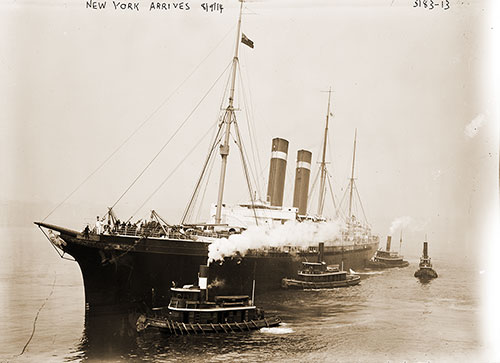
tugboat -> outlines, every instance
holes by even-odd
[[[423,254],[421,258],[420,259],[419,268],[420,269],[415,272],[414,276],[420,279],[421,280],[428,280],[439,277],[435,270],[432,269],[432,266],[431,259],[428,255],[428,242],[426,241],[424,242],[423,243]]]
[[[406,267],[410,264],[408,261],[403,260],[403,256],[394,251],[390,251],[391,245],[391,236],[387,236],[386,250],[377,250],[375,254],[371,260],[367,262],[366,267],[371,268],[383,268]],[[402,234],[400,240],[400,246],[402,242]]]
[[[265,327],[276,327],[282,322],[278,316],[264,317],[264,311],[256,307],[247,295],[229,296],[215,296],[214,301],[209,301],[207,284],[208,274],[208,266],[200,265],[198,286],[186,285],[181,288],[171,287],[171,299],[168,307],[154,308],[151,316],[143,315],[139,316],[136,325],[137,331],[141,332],[149,327],[157,328],[163,333],[174,335],[184,335],[214,333],[230,333],[256,330]]]
[[[349,274],[345,271],[340,270],[338,265],[327,266],[323,259],[324,243],[319,243],[319,255],[318,262],[302,262],[302,266],[298,273],[297,278],[293,279],[289,278],[283,278],[282,281],[281,286],[286,289],[307,289],[330,288],[353,286],[360,283],[360,276]]]

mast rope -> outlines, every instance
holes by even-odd
[[[244,147],[241,140],[239,129],[236,119],[234,121],[237,139],[235,139],[237,145],[238,145],[243,166],[244,172],[246,178],[247,186],[249,191],[252,207],[252,209],[257,227],[258,225],[258,220],[255,207],[255,203],[254,196],[253,197],[251,182],[250,177],[248,173],[247,163],[246,162],[244,153],[245,153]]]
[[[364,208],[359,193],[356,183],[354,183],[355,190],[359,201],[360,207],[361,205],[361,210],[362,210],[366,225],[367,224],[369,224],[368,220],[366,216]]]
[[[184,157],[160,184],[147,198],[141,205],[133,214],[129,219],[130,221],[134,215],[138,213],[151,198],[157,193],[170,178],[184,162],[192,153],[199,145],[202,140],[206,137],[215,125],[214,123],[205,133],[195,144],[191,149]]]
[[[247,125],[250,141],[250,147],[252,155],[254,165],[252,174],[256,188],[260,195],[261,188],[257,174],[258,167],[262,166],[261,165],[261,161],[258,153],[256,153],[257,148],[256,141],[256,137],[252,134],[256,131],[251,127],[256,125],[250,121],[251,116],[249,113],[250,106],[247,100],[245,89],[243,86],[243,75],[240,67],[240,63],[238,63],[238,69],[240,76],[240,78],[243,102],[245,106],[244,108],[246,117]],[[252,169],[251,166],[250,164],[250,169]]]
[[[20,356],[24,354],[34,335],[36,327],[36,323],[38,318],[41,311],[44,307],[49,299],[52,295],[53,294],[57,276],[55,272],[54,275],[54,279],[53,281],[51,290],[49,294],[44,301],[38,310],[33,322],[33,326],[31,334],[28,340],[25,344],[21,352],[18,356]]]
[[[346,214],[347,215],[342,209],[343,204],[344,206],[344,202],[346,199],[348,190],[350,189],[346,188],[345,187],[344,193],[339,204],[337,213],[339,213],[346,218]]]
[[[198,220],[200,219],[201,211],[202,210],[201,205],[203,205],[208,187],[210,178],[213,170],[213,166],[215,159],[216,158],[212,158],[208,167],[209,172],[206,179],[203,191],[200,202],[200,206],[196,215],[196,220]]]
[[[332,184],[331,181],[332,177],[330,173],[327,170],[327,179],[330,192],[332,198],[333,204],[335,211],[337,210],[337,206],[335,200],[335,196],[333,190]],[[337,218],[337,215],[336,216]]]
[[[232,31],[235,26],[234,24],[226,33],[223,37],[191,72],[159,105],[142,123],[137,126],[127,138],[105,158],[103,162],[101,163],[72,191],[58,204],[41,220],[44,221],[49,217],[62,205],[69,199],[90,179],[100,170],[104,167],[111,158],[149,121],[153,118],[166,103],[171,99],[174,94],[178,92],[200,67],[215,51],[222,43]]]
[[[219,126],[213,142],[208,154],[197,182],[196,184],[189,202],[184,211],[182,219],[180,224],[184,224],[189,216],[192,212],[193,205],[195,204],[199,191],[199,187],[201,184],[205,175],[208,166],[214,154],[213,153],[220,141],[222,136],[222,127],[223,123],[219,123]]]
[[[112,206],[111,209],[115,207],[117,204],[127,193],[145,172],[152,164],[171,141],[183,127],[191,117],[208,95],[229,67],[229,64],[224,70],[217,78],[194,108],[184,120],[170,137],[163,145],[160,149],[146,166],[138,175],[129,186],[121,195]],[[204,134],[203,138],[206,136]]]
[[[219,123],[219,127],[211,138],[215,140],[213,144],[209,145],[208,152],[209,157],[207,160],[208,164],[204,166],[200,175],[197,185],[193,191],[191,198],[183,213],[183,217],[181,220],[181,224],[183,224],[187,221],[192,218],[193,213],[199,197],[199,189],[205,177],[204,188],[198,209],[196,216],[196,220],[199,220],[202,208],[202,205],[206,194],[213,169],[213,165],[215,161],[215,157],[209,155],[214,151],[213,148],[220,143],[222,136],[218,137],[224,121],[224,116],[226,112],[222,113],[224,101],[226,98],[226,94],[230,84],[231,76],[230,72],[228,72],[228,76],[225,84],[224,91],[221,98],[219,108],[217,111],[216,116]],[[205,179],[206,170],[208,170],[208,174]]]

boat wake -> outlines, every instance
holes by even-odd
[[[375,275],[384,273],[384,271],[371,271],[361,272],[357,272],[351,269],[349,269],[350,274],[361,275]]]
[[[291,328],[287,327],[287,324],[283,323],[281,323],[281,325],[277,327],[268,327],[262,328],[261,327],[260,332],[270,334],[287,334],[294,333],[294,330]]]

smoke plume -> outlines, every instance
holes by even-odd
[[[314,246],[321,242],[332,242],[340,236],[341,226],[340,222],[336,221],[322,222],[297,222],[293,221],[280,225],[270,227],[264,226],[253,226],[240,234],[234,234],[226,238],[217,239],[209,245],[208,252],[208,262],[216,261],[237,254],[244,255],[250,250],[260,249],[270,247],[281,247],[285,246],[302,247]]]
[[[399,229],[405,228],[411,224],[409,223],[413,223],[413,219],[411,217],[407,216],[403,216],[397,218],[392,221],[390,229],[389,235],[393,235],[394,232]]]

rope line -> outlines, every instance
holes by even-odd
[[[217,78],[202,98],[197,104],[194,108],[179,126],[171,136],[155,155],[153,158],[139,174],[130,185],[122,194],[118,199],[112,206],[110,209],[113,209],[117,204],[127,193],[157,158],[170,142],[184,126],[198,108],[208,95],[229,67],[230,63],[224,70]]]
[[[43,303],[38,310],[33,322],[33,326],[31,334],[28,340],[24,346],[21,352],[18,356],[21,356],[25,352],[33,337],[35,332],[36,327],[36,323],[40,313],[53,293],[56,281],[56,279],[57,275],[55,275],[51,290],[49,294],[46,298]]]
[[[205,138],[215,125],[212,125],[198,141],[193,147],[185,156],[176,166],[171,172],[162,182],[150,195],[133,214],[131,218],[129,220],[142,209],[147,202],[159,191],[168,180],[177,170],[199,145],[201,141]]]
[[[134,129],[132,133],[92,172],[65,198],[45,216],[42,221],[44,221],[49,217],[63,204],[70,198],[91,178],[100,170],[104,167],[107,163],[129,140],[149,121],[155,116],[158,112],[171,98],[193,75],[200,67],[214,52],[222,43],[227,37],[236,25],[233,25],[219,42],[192,71],[160,104],[136,129]]]

